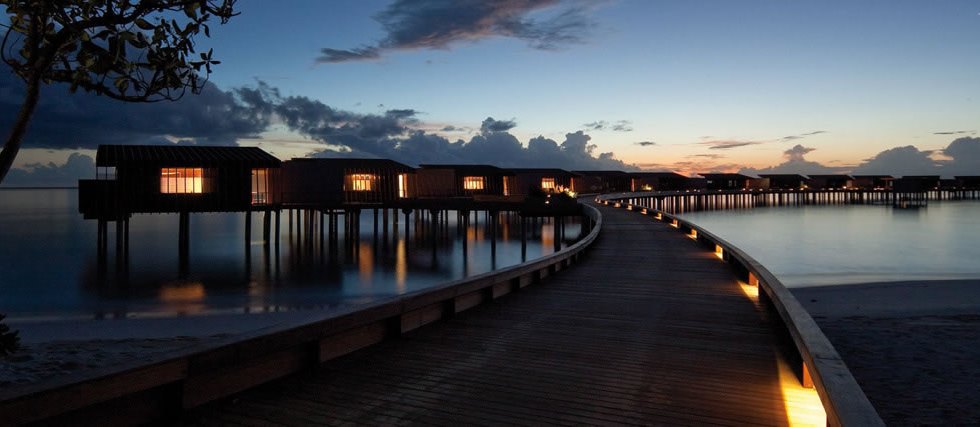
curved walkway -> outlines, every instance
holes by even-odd
[[[713,254],[663,223],[621,209],[601,208],[604,219],[603,231],[583,262],[541,283],[483,306],[323,365],[319,370],[289,377],[185,414],[182,421],[192,424],[299,425],[322,424],[539,424],[787,424],[787,416],[778,373],[774,335],[759,306],[743,292],[733,271]]]

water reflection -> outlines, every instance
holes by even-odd
[[[101,317],[239,312],[276,311],[351,304],[402,293],[521,262],[526,250],[532,258],[554,252],[554,223],[530,218],[522,227],[520,215],[500,213],[495,222],[484,212],[470,212],[465,220],[456,212],[411,212],[407,218],[403,212],[362,210],[354,221],[358,229],[346,231],[347,218],[342,215],[306,215],[283,211],[277,225],[273,219],[268,243],[263,237],[263,213],[256,212],[250,217],[251,239],[245,240],[245,214],[191,214],[189,224],[188,260],[182,272],[178,251],[178,215],[136,215],[131,218],[129,258],[124,270],[111,269],[100,274],[96,249],[96,222],[83,220],[77,213],[76,190],[0,190],[0,312],[9,313],[12,318],[45,315],[70,315],[102,313]],[[567,220],[564,246],[580,236],[579,220]],[[108,265],[115,261],[114,224],[109,225]],[[522,242],[521,231],[526,230],[527,242]]]
[[[739,211],[712,211],[683,214],[683,217],[707,229],[749,253],[790,287],[888,281],[948,279],[970,279],[980,277],[980,247],[974,243],[980,239],[980,201],[931,201],[928,207],[917,209],[894,209],[888,206],[852,205],[761,208]]]

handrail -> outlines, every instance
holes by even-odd
[[[744,269],[748,283],[759,286],[761,300],[778,315],[781,322],[792,339],[796,351],[804,362],[802,383],[806,384],[811,379],[826,412],[828,426],[884,426],[884,423],[839,354],[811,316],[785,286],[770,271],[744,251],[705,229],[669,213],[622,203],[631,196],[619,195],[600,196],[595,199],[604,204],[612,203],[647,215],[654,215],[655,219],[673,224],[682,232],[695,233],[691,236],[703,244],[708,244],[717,252],[720,248],[723,259]]]
[[[596,239],[602,227],[602,217],[597,209],[583,204],[583,215],[591,227],[589,234],[565,249],[538,259],[356,307],[324,313],[311,313],[308,318],[298,319],[251,333],[158,355],[130,365],[109,367],[43,382],[14,390],[0,390],[0,418],[3,424],[25,424],[41,420],[70,422],[77,412],[98,413],[102,422],[109,424],[146,422],[154,417],[197,406],[342,356],[463,311],[525,287],[575,263]]]

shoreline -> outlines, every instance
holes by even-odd
[[[980,425],[980,399],[976,395],[976,384],[980,382],[980,348],[977,333],[980,328],[980,280],[932,280],[922,281],[880,282],[790,289],[803,306],[808,310],[839,353],[885,422],[890,425]]]

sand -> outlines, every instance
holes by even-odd
[[[794,294],[813,316],[838,351],[887,425],[980,425],[980,298],[980,281],[976,280],[877,283],[792,289]]]
[[[156,318],[86,319],[31,321],[9,321],[8,325],[20,333],[22,348],[12,355],[0,360],[0,387],[10,390],[23,386],[111,366],[134,364],[158,354],[167,353],[189,347],[206,345],[210,342],[224,341],[233,336],[254,332],[284,324],[322,316],[322,310],[250,314],[229,314]]]

